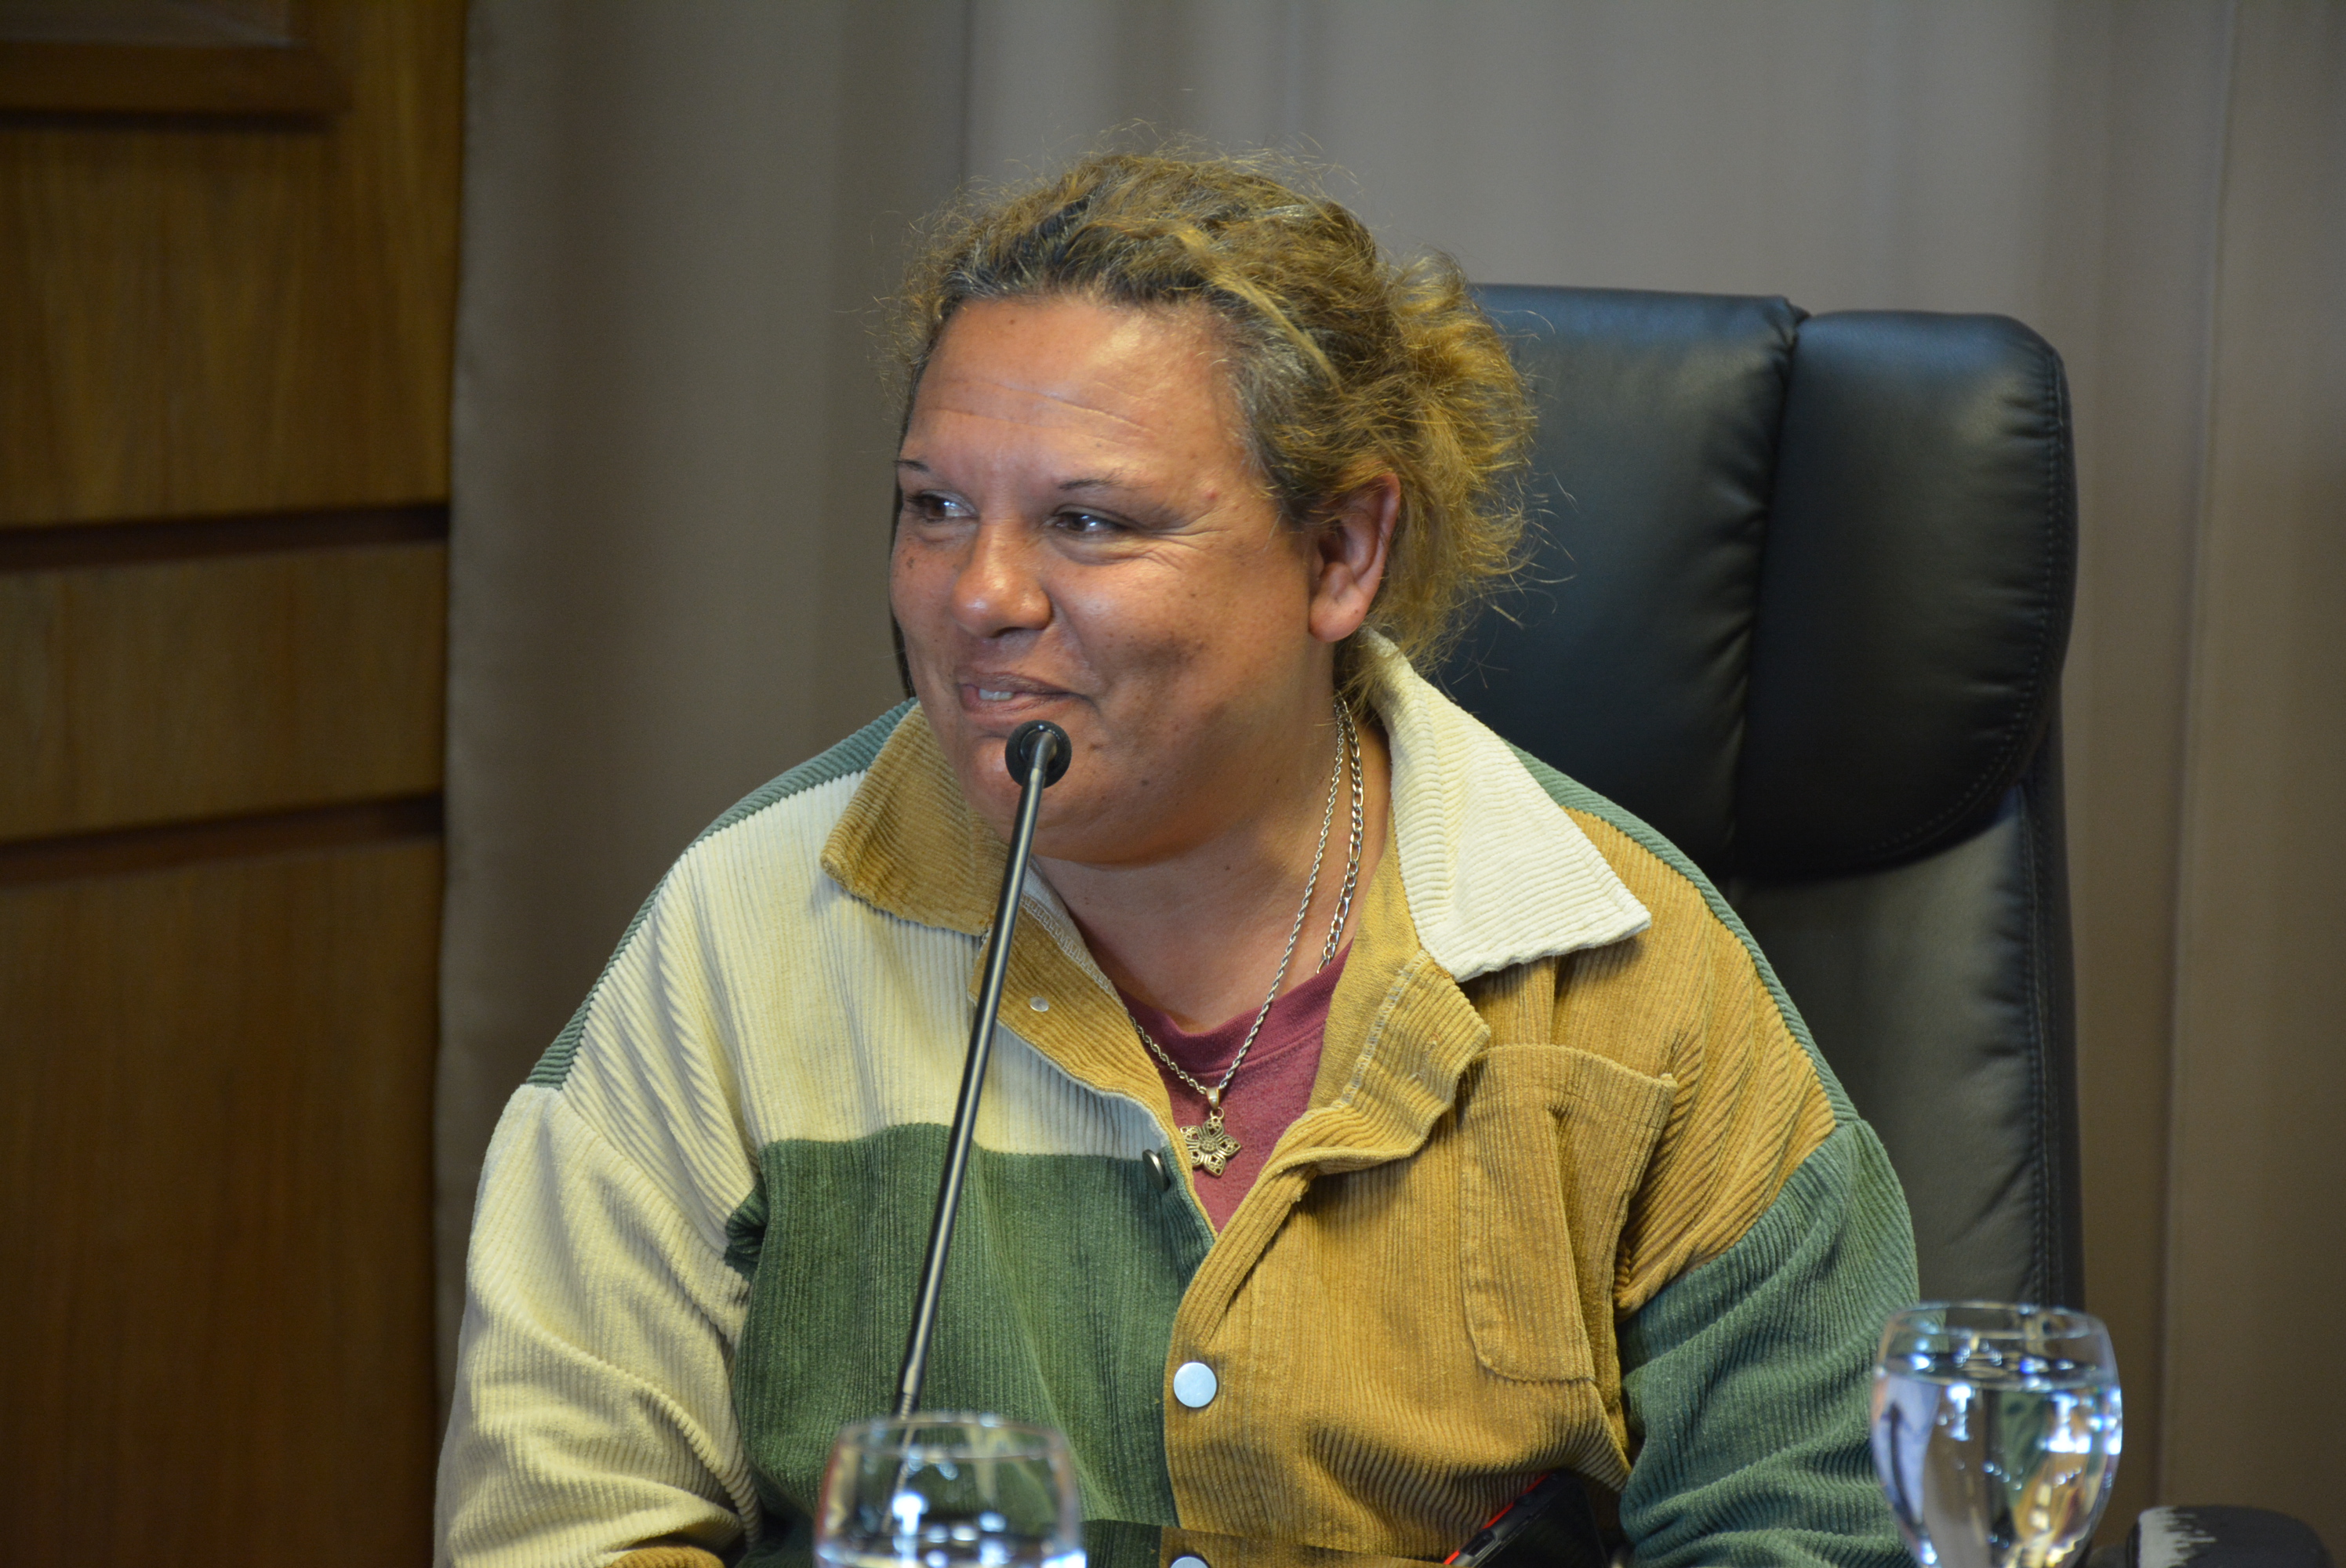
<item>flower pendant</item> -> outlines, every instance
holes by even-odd
[[[1225,1129],[1219,1110],[1217,1105],[1211,1108],[1206,1121],[1201,1125],[1183,1127],[1180,1131],[1193,1166],[1217,1177],[1222,1174],[1229,1159],[1240,1151],[1241,1144]]]

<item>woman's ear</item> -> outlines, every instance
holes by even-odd
[[[1357,631],[1369,616],[1387,565],[1392,537],[1400,516],[1401,494],[1397,475],[1387,473],[1349,494],[1317,518],[1311,539],[1314,580],[1308,621],[1312,636],[1328,644],[1339,643]]]

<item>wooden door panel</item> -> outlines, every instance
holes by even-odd
[[[0,574],[0,840],[430,792],[441,782],[446,546],[415,543],[146,565]]]
[[[426,1562],[435,1431],[430,1234],[448,434],[463,104],[464,0],[219,0],[103,8],[109,17],[250,11],[307,52],[315,88],[252,97],[237,60],[142,57],[66,28],[84,76],[6,97],[41,60],[0,46],[0,1507],[10,1564]],[[171,109],[170,115],[7,113],[8,108]],[[95,13],[59,0],[46,8],[82,26]]]
[[[0,890],[0,1339],[14,1364],[0,1438],[0,1516],[8,1519],[10,1561],[40,1564],[151,1560],[195,1563],[287,1560],[408,1565],[426,1560],[434,1411],[429,1285],[430,1099],[441,853],[430,840]]]
[[[392,504],[447,496],[448,385],[454,292],[464,7],[460,0],[315,0],[302,8],[306,38],[350,87],[347,112],[305,118],[208,122],[21,118],[0,125],[0,525]]]

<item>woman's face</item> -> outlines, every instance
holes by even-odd
[[[1063,298],[974,302],[957,311],[934,351],[918,388],[897,468],[903,502],[893,543],[891,595],[916,691],[974,808],[1006,834],[1017,793],[1002,762],[1004,739],[1023,721],[1047,718],[1072,738],[1073,765],[1046,798],[1037,853],[1099,866],[1149,863],[1201,845],[1301,780],[1315,788],[1329,766],[1332,646],[1362,619],[1331,602],[1326,551],[1281,522],[1243,443],[1237,409],[1203,311],[1123,308]]]

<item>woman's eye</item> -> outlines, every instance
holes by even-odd
[[[952,497],[933,493],[917,493],[904,496],[903,506],[908,514],[923,521],[941,521],[966,517],[972,514],[971,510],[965,504]]]
[[[1055,517],[1055,524],[1065,531],[1086,537],[1103,537],[1123,531],[1123,524],[1099,514],[1083,511],[1061,512]]]

